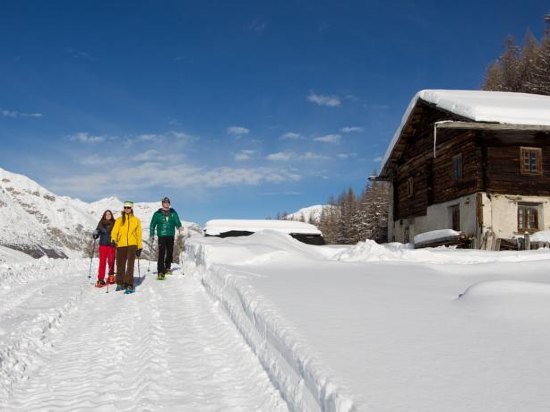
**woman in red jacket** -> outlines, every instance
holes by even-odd
[[[99,239],[99,258],[98,279],[96,283],[96,287],[102,287],[106,284],[105,277],[106,265],[108,265],[109,271],[108,281],[111,285],[115,282],[114,273],[115,247],[111,243],[111,234],[115,221],[113,214],[110,210],[106,210],[98,224],[96,229],[93,234],[94,239]]]

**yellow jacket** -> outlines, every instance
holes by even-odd
[[[116,243],[117,247],[123,247],[135,245],[138,249],[142,249],[142,232],[140,220],[132,214],[130,215],[126,215],[125,223],[122,222],[122,217],[120,217],[116,220],[111,233],[111,239]]]

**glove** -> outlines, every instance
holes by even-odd
[[[142,250],[143,249],[137,249],[136,252],[136,256],[139,257],[140,257]]]
[[[116,242],[113,240],[111,240],[110,244],[112,245],[110,246],[116,247]]]
[[[150,238],[151,242],[154,242],[154,235],[151,235]]]
[[[98,230],[95,230],[92,235],[93,239],[96,240],[100,237],[99,236]]]

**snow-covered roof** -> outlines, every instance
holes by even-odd
[[[454,237],[458,237],[460,234],[460,232],[450,229],[440,229],[418,234],[414,237],[414,243],[416,244],[448,238]]]
[[[244,220],[222,219],[216,219],[206,222],[204,229],[204,234],[215,236],[225,232],[238,231],[257,232],[263,230],[273,230],[279,232],[290,234],[290,233],[309,234],[322,234],[320,230],[313,225],[297,221],[279,220]]]
[[[516,125],[529,125],[550,126],[550,96],[521,93],[489,91],[461,90],[421,90],[414,96],[403,116],[401,122],[390,143],[381,164],[383,169],[391,154],[412,111],[420,99],[447,111],[463,117],[472,121]]]

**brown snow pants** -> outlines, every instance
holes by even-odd
[[[128,286],[133,286],[134,262],[135,262],[137,246],[131,245],[132,246],[121,247],[117,247],[116,252],[116,281],[117,285]]]

